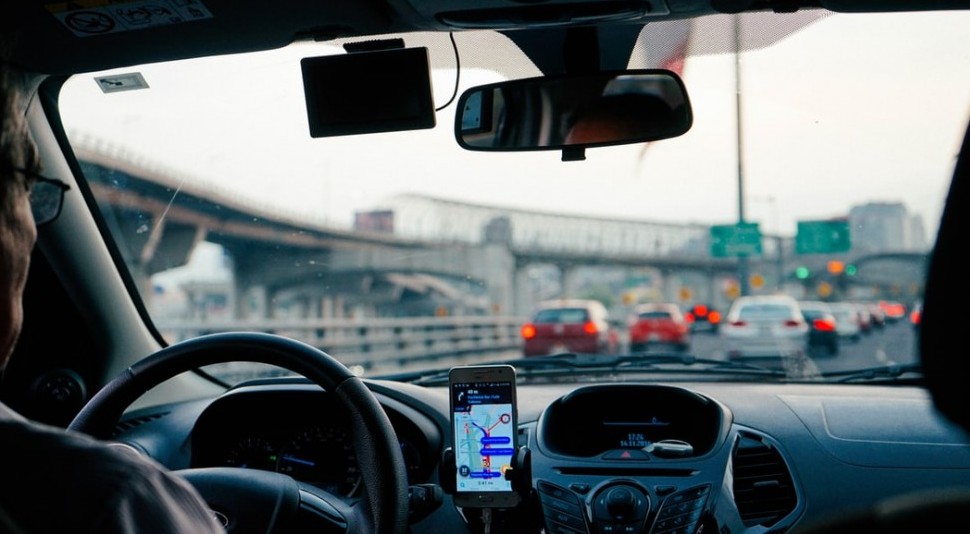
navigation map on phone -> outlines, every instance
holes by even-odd
[[[510,465],[512,457],[515,453],[514,439],[516,430],[513,423],[512,384],[508,382],[455,383],[452,390],[454,407],[455,453],[457,472],[457,491],[462,492],[511,492],[511,484],[503,475]]]

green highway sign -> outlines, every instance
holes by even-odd
[[[842,252],[848,252],[851,248],[850,228],[847,220],[823,220],[821,221],[798,221],[797,226],[797,234],[795,240],[795,254],[822,254]]]
[[[761,235],[758,223],[739,223],[732,225],[717,225],[711,226],[710,234],[711,238],[711,256],[716,257],[745,257],[760,256],[762,252],[762,246]]]

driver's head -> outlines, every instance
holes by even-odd
[[[565,145],[584,145],[646,139],[655,139],[674,127],[674,119],[671,108],[661,97],[649,94],[636,94],[608,95],[597,99],[578,111],[566,134]]]
[[[39,165],[37,152],[26,126],[25,113],[20,86],[13,72],[0,62],[0,370],[5,366],[19,335],[22,324],[22,305],[21,300],[26,280],[32,248],[36,238],[36,231],[29,203],[30,174],[36,171]]]

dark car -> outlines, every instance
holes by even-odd
[[[634,308],[629,327],[630,348],[632,352],[646,351],[652,347],[671,347],[677,350],[686,351],[690,347],[691,335],[690,326],[677,305],[670,303],[652,303],[640,305]]]
[[[885,328],[887,323],[887,317],[885,312],[881,306],[877,303],[870,302],[865,304],[869,312],[872,328],[874,330],[880,330]]]
[[[617,351],[619,336],[609,323],[609,315],[604,305],[597,300],[571,299],[546,302],[539,305],[530,321],[522,326],[523,352],[524,356],[533,356],[567,352],[594,354],[613,353]]]
[[[693,332],[708,332],[717,333],[721,323],[722,315],[719,311],[710,305],[699,303],[692,306],[685,312],[685,318],[690,325]]]
[[[808,343],[808,349],[812,355],[836,355],[839,351],[839,337],[836,318],[833,314],[827,303],[820,301],[800,301],[799,305],[803,315],[810,327]]]

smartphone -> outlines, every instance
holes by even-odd
[[[512,488],[511,482],[504,477],[517,450],[517,428],[518,424],[515,379],[515,369],[509,365],[457,366],[449,372],[450,407],[456,482],[454,499],[456,506],[500,508],[517,506],[521,498]]]

